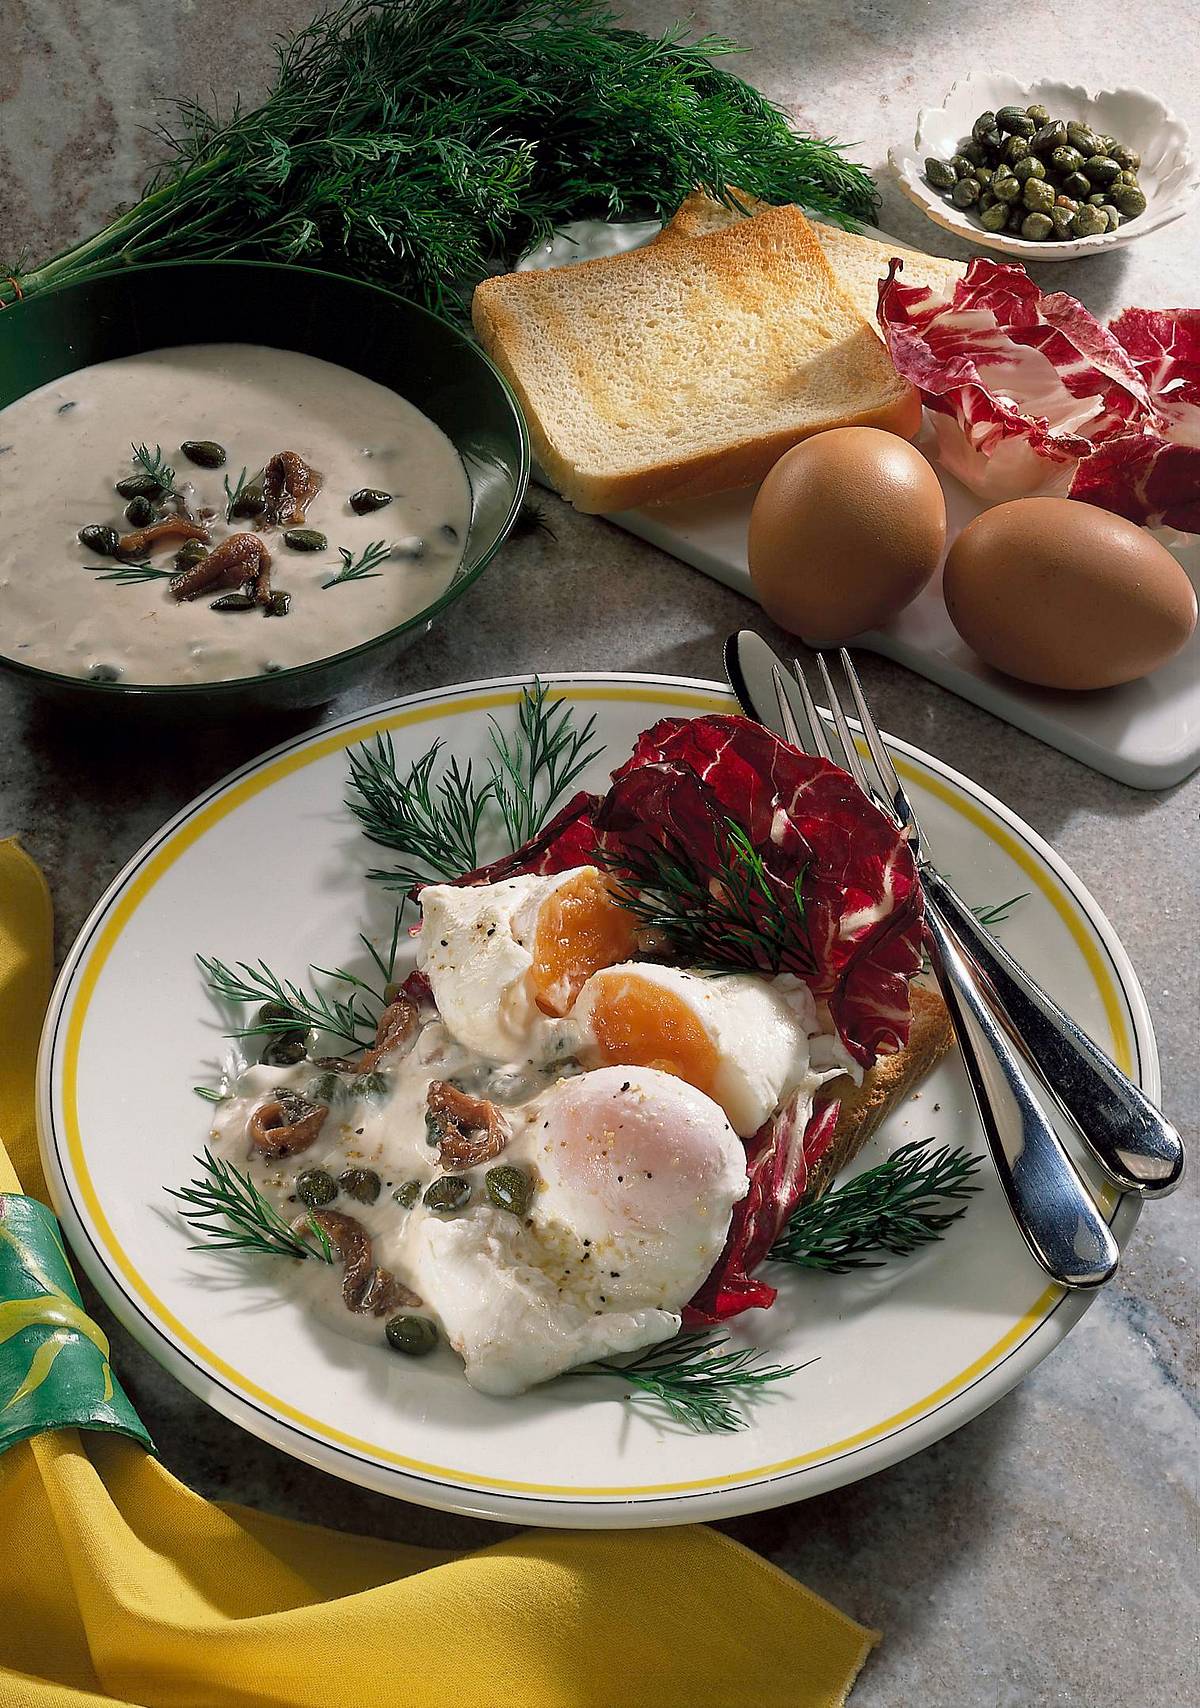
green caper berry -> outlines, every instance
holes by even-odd
[[[487,1195],[493,1204],[499,1209],[508,1211],[519,1218],[524,1218],[528,1210],[532,1189],[530,1178],[524,1171],[511,1165],[501,1165],[489,1170],[485,1177]]]
[[[998,201],[1005,204],[1010,204],[1019,200],[1022,193],[1022,183],[1014,176],[1010,174],[1003,178],[997,177],[993,179],[992,190]]]
[[[1084,205],[1072,218],[1072,231],[1075,236],[1081,238],[1092,236],[1107,230],[1107,220],[1098,207]]]
[[[348,502],[356,514],[363,515],[376,511],[390,504],[393,500],[393,494],[377,489],[362,488],[351,494]]]
[[[950,164],[936,157],[928,157],[925,161],[924,168],[927,181],[935,188],[945,191],[950,190],[957,180],[957,174]]]
[[[338,1177],[338,1184],[342,1191],[358,1202],[372,1205],[378,1199],[382,1183],[377,1172],[368,1168],[352,1167],[343,1171]]]
[[[1147,202],[1146,196],[1139,187],[1118,182],[1111,191],[1112,202],[1126,219],[1135,218],[1146,210]]]
[[[1015,177],[1023,184],[1031,179],[1043,179],[1045,175],[1045,167],[1042,161],[1035,156],[1030,155],[1016,162],[1012,169]]]
[[[1027,216],[1023,203],[1019,203],[1009,206],[1008,230],[1019,233],[1024,220]]]
[[[338,1097],[342,1089],[342,1081],[335,1071],[326,1070],[319,1074],[306,1088],[306,1096],[313,1102],[329,1105]]]
[[[1020,107],[1009,105],[998,109],[995,115],[997,128],[1005,133],[1023,136],[1033,134],[1035,127],[1031,119]]]
[[[981,214],[996,204],[996,198],[989,189],[984,189],[981,194],[978,202],[976,205],[977,212]]]
[[[979,166],[975,171],[974,175],[977,180],[985,189],[991,186],[994,177],[994,173],[993,169],[986,166]]]
[[[262,477],[260,476],[243,487],[230,507],[229,512],[230,518],[247,519],[255,517],[262,513],[265,505]]]
[[[956,180],[973,175],[975,163],[960,151],[951,158],[950,164],[955,173]]]
[[[1138,179],[1137,172],[1131,169],[1122,169],[1119,173],[1116,182],[1119,182],[1138,186]]]
[[[959,179],[951,193],[951,200],[956,207],[963,208],[969,207],[979,199],[981,188],[979,181],[974,177]]]
[[[1054,238],[1058,241],[1067,240],[1071,235],[1071,222],[1075,207],[1064,207],[1057,205],[1050,212],[1050,216],[1054,229]]]
[[[263,614],[267,617],[279,617],[286,616],[290,611],[291,596],[286,590],[277,589],[272,592],[263,608]]]
[[[1005,229],[1008,221],[1009,205],[1001,201],[996,201],[980,212],[980,223],[987,231],[998,232]]]
[[[1111,153],[1114,147],[1118,146],[1116,139],[1110,135],[1102,133],[1097,133],[1099,142],[1101,146],[1099,151],[1107,155]]]
[[[1060,187],[1062,191],[1077,200],[1085,200],[1092,191],[1092,186],[1089,180],[1081,173],[1070,173],[1061,182]]]
[[[282,1004],[275,1002],[268,1002],[261,1005],[256,1012],[254,1022],[256,1026],[264,1026],[279,1022],[291,1022],[294,1027],[296,1016],[294,1010]]]
[[[1031,213],[1047,213],[1054,206],[1056,193],[1052,185],[1043,180],[1034,178],[1027,181],[1023,191],[1023,200],[1026,207]]]
[[[1036,155],[1049,154],[1052,150],[1066,145],[1067,141],[1066,126],[1060,121],[1050,121],[1042,124],[1030,140],[1030,151]]]
[[[126,477],[115,483],[115,490],[122,498],[129,499],[140,497],[156,500],[161,497],[165,489],[161,482],[148,474],[141,473]]]
[[[1072,120],[1066,123],[1067,142],[1086,157],[1100,152],[1100,139],[1092,128],[1084,122]]]
[[[356,1077],[350,1082],[349,1090],[352,1096],[378,1101],[387,1095],[389,1088],[388,1080],[382,1072],[372,1071]]]
[[[215,469],[224,465],[226,461],[225,448],[215,441],[184,441],[180,448],[184,456],[195,465],[208,469]]]
[[[1122,144],[1116,144],[1109,152],[1120,168],[1131,170],[1135,172],[1139,170],[1142,163],[1140,153]]]
[[[1105,215],[1108,229],[1115,230],[1122,223],[1122,217],[1118,209],[1110,203],[1103,203],[1098,210]]]
[[[959,152],[973,165],[982,164],[986,157],[985,151],[981,143],[973,137],[962,143]]]
[[[1025,110],[1026,116],[1039,126],[1048,123],[1050,115],[1047,108],[1040,104],[1027,105]]]
[[[1064,175],[1082,170],[1085,156],[1077,149],[1069,145],[1063,145],[1052,150],[1048,156],[1048,167]]]
[[[244,612],[255,609],[257,601],[252,594],[242,591],[224,594],[210,602],[210,609],[221,612]]]
[[[430,1209],[439,1213],[448,1213],[464,1208],[472,1196],[472,1183],[464,1176],[442,1175],[433,1180],[424,1193],[423,1202]]]
[[[125,520],[134,528],[142,528],[150,524],[154,517],[154,507],[148,497],[139,496],[130,500],[124,511]]]
[[[1043,241],[1050,236],[1054,229],[1053,222],[1047,214],[1040,212],[1029,212],[1021,223],[1021,235],[1028,240],[1035,241]]]
[[[295,1184],[296,1196],[309,1207],[316,1208],[330,1204],[338,1196],[338,1186],[332,1175],[327,1170],[320,1168],[310,1168],[298,1175]]]
[[[306,1057],[306,1039],[303,1031],[290,1031],[269,1041],[261,1053],[260,1060],[264,1065],[279,1066],[288,1066],[295,1065]]]
[[[209,554],[209,547],[199,540],[192,540],[187,542],[174,554],[173,563],[176,570],[181,571],[191,567]]]
[[[1086,159],[1081,170],[1095,188],[1104,188],[1116,182],[1120,175],[1120,169],[1115,161],[1100,155],[1095,155]]]
[[[294,550],[304,552],[315,552],[327,550],[328,545],[327,537],[319,531],[305,528],[287,529],[282,536],[285,545]]]
[[[995,112],[990,110],[986,110],[977,117],[972,127],[972,138],[978,141],[983,139],[984,134],[996,128],[997,116]]]
[[[421,1187],[420,1181],[416,1179],[410,1179],[394,1190],[392,1196],[394,1201],[403,1208],[411,1208],[415,1203],[420,1193]]]
[[[1099,206],[1103,205],[1107,199],[1105,191],[1096,191],[1087,195],[1084,199],[1082,205]]]
[[[79,530],[77,537],[80,543],[90,550],[104,556],[115,556],[120,537],[113,527],[97,524],[89,524]]]
[[[438,1342],[438,1333],[436,1325],[431,1319],[408,1315],[398,1315],[388,1320],[385,1329],[385,1334],[388,1344],[396,1351],[411,1357],[426,1356],[434,1350]]]
[[[1011,166],[1017,162],[1028,157],[1030,152],[1028,139],[1015,135],[1009,137],[1004,144],[1002,150],[1002,158],[1005,163]]]

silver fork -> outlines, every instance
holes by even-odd
[[[793,666],[809,741],[803,740],[782,670],[773,665],[772,673],[784,735],[798,746],[845,768],[863,793],[891,818],[910,845],[925,888],[925,918],[933,968],[953,1023],[986,1139],[1013,1217],[1034,1258],[1051,1279],[1070,1289],[1091,1289],[1106,1283],[1118,1267],[1119,1249],[1088,1188],[1033,1093],[1007,1031],[990,1007],[986,989],[975,977],[936,895],[931,895],[917,820],[867,707],[849,656],[843,648],[840,654],[880,786],[873,787],[853,740],[848,720],[822,655],[816,655],[844,759],[835,760],[826,730],[798,662]]]

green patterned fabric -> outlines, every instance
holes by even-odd
[[[152,1442],[111,1371],[107,1337],[85,1312],[68,1263],[59,1226],[51,1211],[36,1200],[19,1194],[0,1193],[0,1451],[39,1432],[70,1426],[124,1433],[152,1449]]]

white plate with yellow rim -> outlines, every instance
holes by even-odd
[[[1011,1223],[994,1176],[944,1240],[913,1257],[848,1277],[782,1273],[776,1307],[739,1318],[733,1336],[803,1370],[768,1391],[738,1434],[695,1435],[624,1399],[621,1383],[571,1376],[515,1400],[475,1394],[448,1351],[418,1363],[337,1335],[304,1313],[271,1281],[271,1262],[195,1253],[162,1188],[187,1180],[208,1124],[191,1087],[211,1077],[225,1045],[192,959],[198,950],[230,960],[263,958],[284,975],[345,960],[360,930],[382,937],[394,903],[365,877],[382,852],[362,838],[343,804],[348,747],[388,730],[401,762],[415,758],[438,736],[460,757],[487,754],[487,714],[510,715],[522,683],[509,679],[446,688],[355,715],[267,754],[197,798],[138,852],[97,905],[70,953],[50,1004],[38,1071],[42,1154],[57,1209],[79,1260],[119,1320],[190,1390],[253,1433],[308,1462],[370,1488],[460,1512],[534,1524],[604,1527],[661,1525],[727,1516],[797,1500],[869,1474],[927,1446],[990,1406],[1056,1345],[1086,1310],[1090,1297],[1048,1287]],[[918,750],[896,741],[892,748],[938,858],[973,904],[1026,895],[1002,929],[1009,947],[1153,1098],[1159,1091],[1156,1049],[1146,1004],[1126,954],[1094,900],[1050,848],[997,800]],[[587,674],[551,678],[552,688],[595,719],[607,751],[586,781],[600,787],[642,729],[660,717],[735,710],[726,690],[703,680]],[[950,1059],[886,1123],[857,1166],[867,1166],[912,1137],[983,1148],[963,1073]],[[1122,1244],[1138,1216],[1137,1199],[1102,1200]]]

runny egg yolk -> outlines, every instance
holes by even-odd
[[[720,1064],[718,1049],[693,1010],[672,992],[632,973],[611,974],[596,982],[591,1010],[591,1025],[597,1053],[604,1063],[654,1068],[678,1078],[711,1096]]]
[[[535,1004],[545,1014],[560,1017],[568,1014],[585,982],[596,971],[627,959],[635,947],[635,918],[617,902],[607,881],[600,872],[584,870],[557,888],[538,911],[528,982]]]

